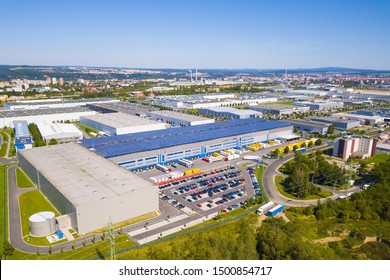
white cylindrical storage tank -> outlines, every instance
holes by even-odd
[[[56,228],[56,224],[55,215],[54,213],[49,211],[44,211],[46,212],[41,212],[34,214],[29,218],[30,230],[30,235],[39,237],[42,236],[46,236],[51,234],[55,232]]]

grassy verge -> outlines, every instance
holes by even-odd
[[[363,161],[366,162],[364,163],[371,164],[371,163],[378,164],[383,163],[390,159],[390,155],[384,154],[377,154],[373,157],[369,158]]]
[[[263,165],[261,169],[260,168],[260,167],[255,168],[254,172],[255,172],[256,177],[258,181],[261,186],[261,192],[263,196],[265,199],[265,201],[269,201],[269,199],[266,193],[262,184],[262,179],[266,166],[267,165]]]
[[[42,194],[39,190],[35,190],[30,192],[22,194],[19,198],[20,207],[21,215],[22,228],[23,236],[25,237],[29,235],[29,217],[34,214],[38,212],[45,211],[50,211],[54,212],[56,216],[60,215],[54,207]],[[46,245],[51,244],[47,241]],[[44,244],[39,244],[42,245]]]
[[[113,224],[112,227],[112,228],[119,229],[129,225],[135,224],[144,221],[157,217],[159,215],[155,212],[151,212],[131,219],[129,219],[120,223]],[[106,227],[102,228],[91,233],[100,233],[107,232],[109,229],[109,227]]]
[[[7,143],[2,142],[4,143],[1,145],[0,152],[0,157],[5,157],[7,150]]]
[[[299,200],[311,200],[315,199],[324,198],[331,196],[332,196],[332,193],[324,190],[320,190],[322,191],[318,194],[316,195],[310,195],[304,198],[298,198],[291,194],[285,191],[283,186],[284,178],[283,176],[275,176],[275,183],[280,194],[288,198]]]
[[[76,123],[77,126],[86,133],[92,138],[94,138],[97,136],[92,134],[91,133],[91,132],[97,134],[98,134],[98,130],[96,130],[90,127],[84,125],[80,123]]]
[[[105,259],[109,259],[110,251],[110,244],[107,239],[103,241],[101,239],[97,239],[95,243],[74,250],[66,251],[50,255],[51,254],[39,254],[39,250],[37,248],[37,253],[33,254],[29,254],[25,253],[15,250],[14,254],[8,258],[10,259],[19,260],[86,260],[103,258]],[[123,250],[129,247],[133,247],[136,245],[124,235],[120,235],[115,238],[115,251]]]
[[[36,186],[34,184],[20,168],[18,168],[16,169],[16,173],[17,183],[19,188],[28,188]]]
[[[293,100],[289,100],[291,101],[280,101],[273,104],[276,104],[289,105],[293,105],[295,101]]]

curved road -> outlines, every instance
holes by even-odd
[[[275,184],[275,176],[279,167],[283,164],[296,156],[293,154],[291,154],[275,160],[265,169],[262,180],[263,186],[270,200],[277,203],[281,203],[287,206],[299,207],[303,207],[312,205],[316,206],[318,202],[318,199],[312,200],[297,200],[285,197],[279,193]],[[345,193],[345,191],[336,191],[331,198],[335,199],[340,194]],[[322,150],[334,146],[330,143],[318,149]],[[348,192],[354,192],[360,189],[356,187],[348,190]],[[324,201],[330,198],[322,198],[321,201]],[[332,190],[328,189],[329,191],[333,192]],[[315,150],[314,148],[309,151]]]
[[[36,187],[24,189],[17,187],[16,176],[16,168],[19,167],[15,165],[8,168],[7,174],[8,176],[8,201],[9,205],[8,209],[8,234],[10,243],[17,249],[23,252],[36,254],[38,252],[41,254],[49,254],[50,246],[40,246],[28,244],[23,240],[23,236],[20,215],[19,200],[19,196],[23,194],[37,189]],[[102,234],[101,233],[83,236],[73,241],[68,241],[52,246],[52,253],[56,253],[62,251],[73,250],[73,245],[77,248],[85,246],[94,243],[94,237],[97,241],[102,239]],[[160,201],[160,215],[147,221],[149,225],[151,225],[169,217],[174,217],[180,213],[178,210]],[[136,224],[130,225],[122,228],[122,231],[125,232],[144,227],[144,221]],[[113,234],[116,236],[121,234],[120,230],[116,229]],[[108,233],[106,232],[105,236],[108,237]]]

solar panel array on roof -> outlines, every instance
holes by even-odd
[[[267,121],[257,118],[249,118],[247,119],[235,120],[195,126],[191,126],[155,131],[130,134],[92,139],[82,140],[82,146],[95,149],[98,153],[107,158],[128,154],[153,150],[200,142],[249,133],[277,128],[290,126],[292,124],[276,121]]]

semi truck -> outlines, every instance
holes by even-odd
[[[161,164],[156,164],[156,168],[164,172],[164,173],[168,173],[169,171],[169,169],[165,166],[159,165]]]
[[[232,154],[234,155],[230,155],[226,156],[224,160],[227,161],[237,159],[240,157],[238,154]]]
[[[185,159],[180,159],[179,158],[178,163],[186,167],[190,167],[193,166],[193,162],[189,160]]]
[[[280,205],[275,206],[267,212],[267,216],[273,217],[280,212],[284,210],[284,205],[282,204],[278,204]]]
[[[259,215],[262,215],[263,214],[274,206],[275,204],[275,203],[271,201],[267,203],[258,208],[259,209],[255,212]]]

